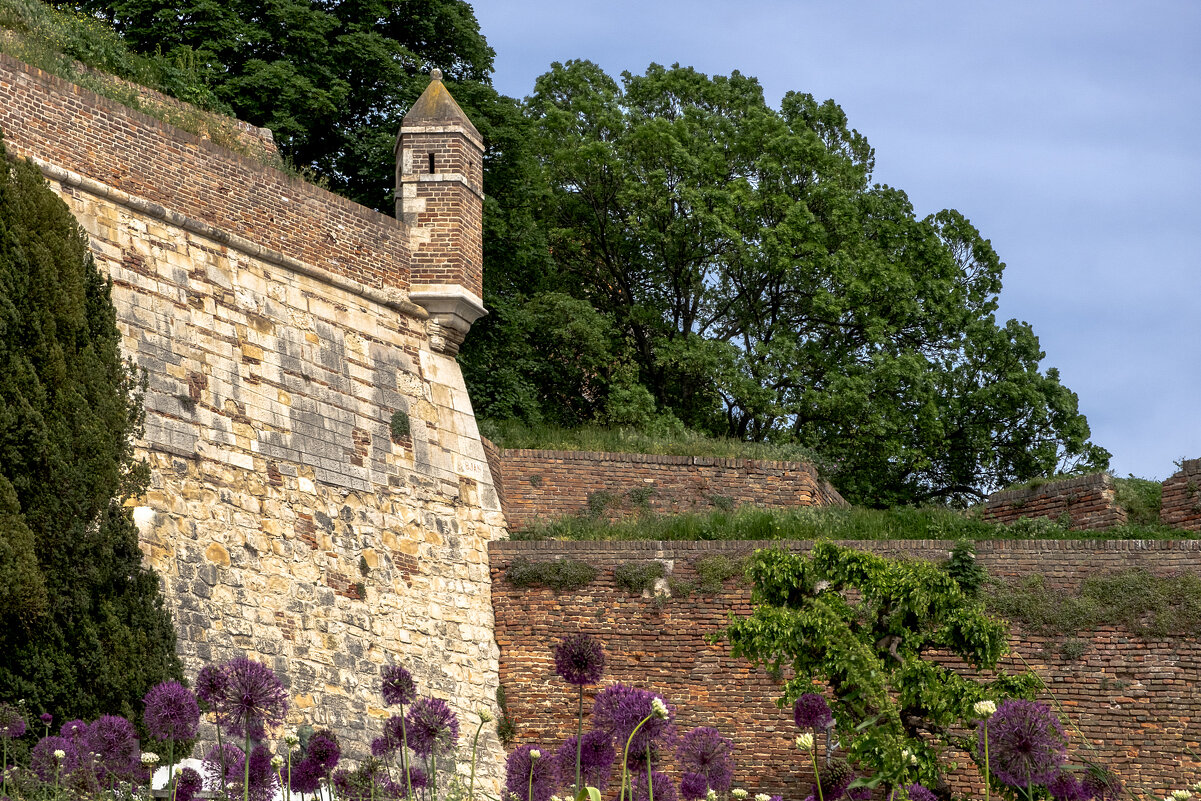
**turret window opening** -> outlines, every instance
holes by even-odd
[[[428,174],[435,174],[435,154],[431,152],[428,155]]]

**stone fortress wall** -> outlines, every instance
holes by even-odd
[[[412,670],[421,691],[449,700],[467,729],[477,721],[475,709],[494,705],[499,655],[493,632],[487,545],[505,534],[505,522],[455,354],[465,332],[479,313],[480,204],[455,208],[455,201],[479,196],[482,152],[479,136],[436,79],[424,114],[410,114],[398,144],[403,222],[381,215],[0,54],[0,119],[10,156],[32,158],[87,231],[99,266],[111,279],[124,351],[148,376],[145,432],[137,451],[152,467],[151,486],[134,511],[147,560],[162,576],[188,674],[205,664],[243,654],[269,663],[287,684],[293,703],[288,723],[334,727],[349,757],[365,757],[386,713],[379,695],[379,666],[399,662]],[[482,773],[494,779],[502,754],[493,733],[483,739]],[[445,145],[431,172],[427,153],[412,154],[413,143],[431,152]]]

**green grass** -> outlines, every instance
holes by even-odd
[[[480,432],[500,447],[515,449],[526,449],[631,453],[808,462],[820,467],[818,457],[812,451],[797,445],[749,442],[726,438],[714,438],[688,431],[666,434],[650,434],[630,428],[606,428],[597,426],[569,429],[550,426],[531,427],[519,421],[480,420]]]
[[[281,166],[277,155],[243,141],[231,110],[204,82],[194,62],[187,55],[173,60],[161,55],[145,56],[132,51],[114,30],[104,21],[83,13],[56,9],[40,0],[0,0],[0,50],[24,62],[170,124],[209,139],[222,146],[276,167]],[[146,101],[137,89],[117,80],[113,76],[190,104],[191,108]]]
[[[1009,526],[985,522],[967,513],[936,507],[877,510],[854,507],[814,507],[776,510],[744,507],[731,511],[720,510],[671,516],[647,514],[614,523],[588,515],[564,517],[512,533],[513,540],[551,539],[596,541],[613,540],[814,540],[824,538],[844,540],[933,539],[943,540],[1030,539],[1194,539],[1200,534],[1157,526],[1129,525],[1104,531],[1071,531],[1048,519],[1023,520]]]

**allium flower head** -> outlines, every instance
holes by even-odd
[[[60,776],[64,776],[76,770],[79,764],[78,752],[73,743],[65,738],[53,735],[42,738],[33,748],[30,757],[30,766],[43,782],[50,782],[54,780],[56,773]]]
[[[490,710],[486,708],[481,708],[477,710],[477,714],[481,722],[485,724],[493,721],[494,718]]]
[[[175,801],[191,801],[202,788],[203,784],[201,775],[194,769],[189,766],[181,769],[177,775],[175,789]]]
[[[46,727],[50,726],[53,720],[53,715],[47,712],[44,712],[39,715],[39,718]]]
[[[824,729],[832,722],[833,718],[832,712],[824,698],[820,695],[813,693],[807,693],[800,696],[794,704],[794,721],[799,728],[806,729]]]
[[[594,703],[593,721],[596,726],[615,738],[619,749],[624,749],[628,740],[631,758],[640,757],[659,740],[668,737],[672,733],[671,721],[674,713],[668,705],[664,704],[668,717],[661,718],[654,715],[653,701],[657,699],[662,703],[664,699],[650,691],[618,683],[604,689],[598,694]],[[643,720],[650,717],[638,730],[632,741],[628,739]]]
[[[610,780],[612,769],[616,756],[611,735],[599,730],[592,730],[584,734],[580,751],[581,780],[584,785],[604,789]],[[574,768],[576,756],[577,737],[573,735],[564,742],[557,751],[556,756],[564,770],[570,765],[573,775],[567,779],[574,782]]]
[[[341,754],[340,745],[336,736],[333,732],[327,729],[323,729],[314,733],[307,743],[306,759],[314,761],[324,773],[329,773],[339,762]]]
[[[566,638],[554,648],[554,653],[556,672],[567,683],[579,686],[596,684],[603,674],[605,662],[604,652],[601,643],[595,638],[583,633],[579,633]]]
[[[535,752],[540,754],[543,750],[535,746],[527,745],[514,750],[506,760],[505,783],[507,794],[515,795],[522,801],[548,801],[560,782],[558,760],[553,758],[542,758],[534,757]]]
[[[231,782],[235,781],[240,785],[243,776],[244,758],[243,750],[230,743],[225,743],[220,748],[214,746],[208,751],[203,760],[203,764],[210,788],[214,790],[222,790]],[[224,774],[221,773],[224,765]]]
[[[770,796],[765,793],[759,793],[754,796],[754,801],[770,801]]]
[[[166,681],[149,690],[144,699],[145,707],[143,722],[149,734],[157,740],[178,742],[196,737],[199,721],[200,711],[196,697],[177,681]]]
[[[7,704],[0,704],[0,738],[7,739],[15,739],[22,736],[25,732],[27,727],[26,722],[17,709]]]
[[[1192,797],[1192,792],[1186,789],[1178,789],[1171,792],[1171,797],[1176,801],[1185,801]]]
[[[232,735],[240,737],[248,734],[254,741],[265,737],[265,726],[281,724],[289,704],[287,694],[279,680],[268,666],[256,661],[245,658],[238,658],[226,663],[225,670],[229,683],[224,697],[219,705],[223,724]]]
[[[199,703],[210,709],[218,707],[226,695],[229,683],[229,678],[225,666],[211,665],[203,666],[198,673],[196,681],[196,695]]]
[[[795,742],[797,748],[806,751],[811,751],[814,746],[814,736],[812,732],[806,732],[797,736]]]
[[[973,710],[977,716],[984,717],[989,717],[996,712],[997,706],[995,702],[990,700],[984,700],[973,703]]]
[[[1050,708],[1043,704],[1019,699],[1004,701],[992,716],[979,724],[978,742],[983,755],[984,733],[987,726],[990,763],[993,773],[1004,783],[1012,787],[1024,788],[1028,785],[1045,785],[1053,779],[1066,757],[1066,740],[1060,723]]]
[[[97,775],[103,779],[113,777],[127,780],[132,779],[140,767],[139,745],[134,726],[123,716],[104,715],[89,725],[84,741],[89,751],[98,755],[96,759]]]
[[[159,760],[158,754],[148,751],[144,751],[141,755],[141,760],[142,764],[150,765],[157,764]]]
[[[459,734],[458,718],[445,702],[440,699],[426,697],[419,699],[412,704],[405,719],[408,745],[415,753],[424,758],[429,756],[435,748],[446,749],[453,749],[457,742]]]
[[[385,702],[390,705],[406,705],[412,703],[416,698],[416,686],[411,674],[407,669],[397,665],[387,665],[382,668],[381,694]]]
[[[285,764],[285,760],[283,756],[277,754],[273,756],[271,760],[271,764],[274,769],[279,770]]]
[[[321,781],[324,777],[324,773],[315,761],[308,759],[303,759],[297,763],[293,764],[290,777],[291,781],[290,787],[293,792],[307,794],[316,792],[321,785]]]
[[[907,785],[906,790],[910,801],[937,801],[937,797],[931,790],[920,784],[915,784]]]
[[[749,794],[748,791],[742,788],[737,788],[731,791],[731,795],[735,798],[741,801],[747,798]]]
[[[866,786],[859,786],[857,787],[849,787],[845,792],[845,796],[851,801],[870,801],[872,794],[871,788]]]
[[[1046,786],[1054,801],[1088,801],[1091,795],[1084,786],[1082,782],[1065,771],[1060,771]],[[1187,801],[1182,798],[1174,801]]]
[[[1117,775],[1111,771],[1097,766],[1090,766],[1082,782],[1083,787],[1094,801],[1116,801],[1123,796],[1123,784]]]
[[[697,773],[686,772],[681,776],[680,787],[680,794],[684,801],[699,801],[707,797],[710,789],[705,776]],[[714,798],[717,794],[714,790]]]
[[[265,744],[258,744],[251,750],[249,775],[250,783],[250,790],[249,797],[254,801],[271,801],[275,794],[279,782],[279,778],[272,766],[272,756]]]
[[[651,783],[648,787],[648,776],[646,771],[641,771],[631,776],[634,801],[649,801],[650,795],[649,788],[653,787],[654,798],[658,801],[678,801],[678,794],[675,785],[666,774],[659,771],[651,771]]]
[[[89,727],[87,723],[81,720],[77,719],[64,723],[60,730],[60,735],[69,740],[76,741],[85,738]]]
[[[701,775],[706,778],[706,787],[700,791],[704,794],[710,788],[723,792],[729,790],[732,780],[734,768],[732,740],[722,736],[718,730],[710,727],[699,727],[691,730],[681,738],[677,747],[677,763],[681,770]]]

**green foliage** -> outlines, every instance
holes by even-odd
[[[870,183],[875,153],[835,103],[799,93],[786,94],[779,109],[768,108],[757,80],[738,74],[709,77],[687,68],[654,66],[616,81],[589,61],[570,61],[540,76],[526,105],[534,154],[543,167],[543,217],[551,264],[494,324],[509,331],[524,361],[554,363],[565,357],[524,332],[536,330],[510,312],[535,304],[541,295],[571,296],[597,325],[583,357],[596,363],[585,405],[558,388],[548,394],[527,382],[520,403],[484,403],[484,416],[571,425],[593,422],[669,425],[756,442],[796,443],[817,450],[838,467],[834,482],[849,500],[880,505],[974,498],[1003,484],[1079,464],[1104,465],[1108,454],[1088,442],[1088,426],[1055,370],[1039,370],[1043,355],[1028,325],[994,322],[1003,266],[989,243],[958,212],[946,211],[919,220],[903,192]]]
[[[163,606],[157,577],[143,566],[136,532],[124,502],[142,491],[148,476],[147,466],[134,460],[132,442],[141,422],[141,388],[132,370],[122,362],[110,288],[89,256],[86,238],[64,204],[48,189],[35,165],[9,163],[0,140],[0,555],[3,602],[0,606],[0,698],[25,699],[31,709],[50,711],[57,719],[94,718],[105,712],[133,715],[146,691],[157,682],[182,676],[171,619]]]
[[[583,588],[596,579],[597,569],[582,561],[567,559],[540,562],[519,558],[511,563],[505,572],[505,578],[508,583],[518,588],[537,587],[547,587],[557,592],[569,592]]]
[[[614,581],[616,585],[632,595],[640,595],[644,592],[649,592],[653,591],[656,580],[664,576],[665,570],[663,563],[656,561],[648,562],[626,562],[617,566],[614,571]]]
[[[1043,576],[1036,575],[1013,581],[990,582],[986,590],[987,605],[992,612],[1020,624],[1024,629],[1034,632],[1069,634],[1094,631],[1103,626],[1119,626],[1136,635],[1149,637],[1182,636],[1196,631],[1201,624],[1201,576],[1189,573],[1160,576],[1145,570],[1138,569],[1086,578],[1077,592],[1047,587]]]
[[[851,760],[890,788],[916,781],[935,787],[941,765],[938,758],[919,758],[919,766],[911,767],[901,754],[905,748],[920,756],[957,743],[956,729],[973,717],[971,705],[980,700],[1033,695],[1038,679],[1031,674],[1011,676],[995,668],[1006,647],[1004,623],[986,614],[981,605],[964,594],[955,578],[928,562],[892,560],[819,541],[808,558],[777,550],[756,551],[747,573],[754,583],[752,616],[736,620],[719,636],[729,641],[733,654],[774,670],[790,666],[795,676],[786,683],[781,704],[826,685],[831,689],[838,734]],[[993,671],[989,681],[950,668],[932,657],[950,653],[977,671]]]
[[[1162,482],[1138,478],[1131,474],[1125,479],[1115,478],[1115,500],[1118,506],[1126,511],[1128,524],[1142,526],[1159,526],[1162,501]]]
[[[410,436],[411,431],[411,427],[409,415],[404,410],[395,410],[390,417],[390,431],[392,442],[399,442],[404,438]]]
[[[976,562],[975,548],[971,543],[965,540],[960,540],[955,545],[945,566],[946,570],[958,584],[966,596],[973,599],[977,598],[987,577],[986,570]]]
[[[692,564],[699,580],[699,588],[702,593],[711,594],[719,592],[723,589],[726,580],[742,574],[745,570],[748,561],[744,558],[732,559],[724,554],[711,554],[699,558]]]
[[[678,430],[652,431],[642,428],[588,425],[570,429],[550,424],[531,425],[518,419],[487,419],[480,422],[481,432],[499,446],[506,448],[654,454],[806,462],[820,467],[817,454],[812,450],[795,445],[754,442],[725,437],[714,437],[693,431]]]
[[[592,520],[597,520],[612,506],[618,501],[618,497],[614,494],[610,492],[602,490],[598,490],[588,493],[586,500],[586,510],[584,514],[585,519]]]
[[[508,747],[516,738],[516,725],[508,710],[505,690],[503,685],[498,685],[495,696],[499,713],[497,717],[497,736],[502,745]]]

